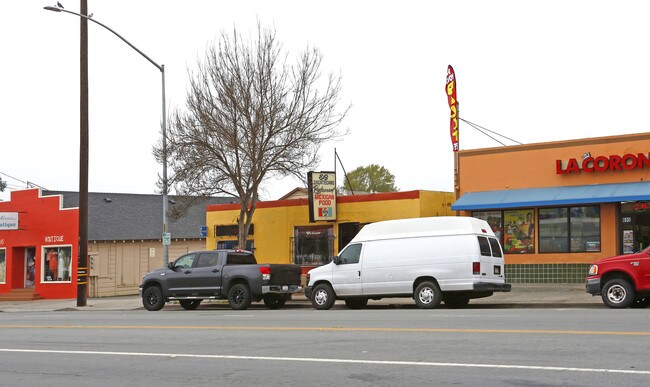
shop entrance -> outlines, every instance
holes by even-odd
[[[631,254],[642,250],[646,248],[650,245],[650,202],[646,201],[640,201],[638,202],[629,202],[621,203],[621,219],[620,223],[621,237],[621,245],[620,249],[623,254]]]
[[[29,247],[25,249],[24,262],[24,271],[25,275],[24,284],[24,288],[34,288],[35,274],[35,247]]]
[[[362,226],[357,222],[350,222],[346,223],[340,223],[338,233],[339,234],[338,239],[338,251],[340,252],[358,233]]]
[[[34,288],[36,247],[17,247],[12,250],[12,254],[11,283],[12,283],[11,287],[15,289],[26,288]]]

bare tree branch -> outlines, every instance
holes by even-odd
[[[240,207],[239,228],[239,247],[244,247],[258,199],[258,190],[267,179],[293,175],[303,179],[306,172],[317,167],[319,163],[318,152],[322,144],[348,133],[337,130],[351,106],[340,109],[341,77],[330,74],[325,76],[321,73],[322,55],[317,49],[308,48],[302,52],[294,63],[290,63],[289,56],[278,41],[274,30],[264,28],[258,23],[256,38],[245,41],[235,27],[230,35],[222,33],[218,41],[207,49],[205,57],[195,72],[191,72],[185,110],[176,110],[169,121],[167,148],[169,169],[173,172],[168,181],[179,195],[211,196],[217,194],[233,195],[239,198]],[[154,155],[162,163],[162,147],[159,143],[154,149]]]

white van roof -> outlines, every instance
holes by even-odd
[[[383,221],[368,224],[361,229],[351,242],[361,242],[365,241],[411,237],[473,234],[495,236],[489,225],[486,221],[472,217],[458,216],[442,216],[440,217],[412,218]]]

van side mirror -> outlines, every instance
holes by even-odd
[[[340,264],[340,259],[338,255],[336,255],[335,257],[334,255],[333,262],[336,265]]]

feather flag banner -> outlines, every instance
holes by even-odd
[[[454,70],[450,64],[447,71],[446,86],[446,91],[448,99],[448,103],[450,108],[450,133],[453,150],[456,153],[459,149],[459,129],[458,124],[459,120],[458,117],[458,104],[456,92],[456,80]]]

